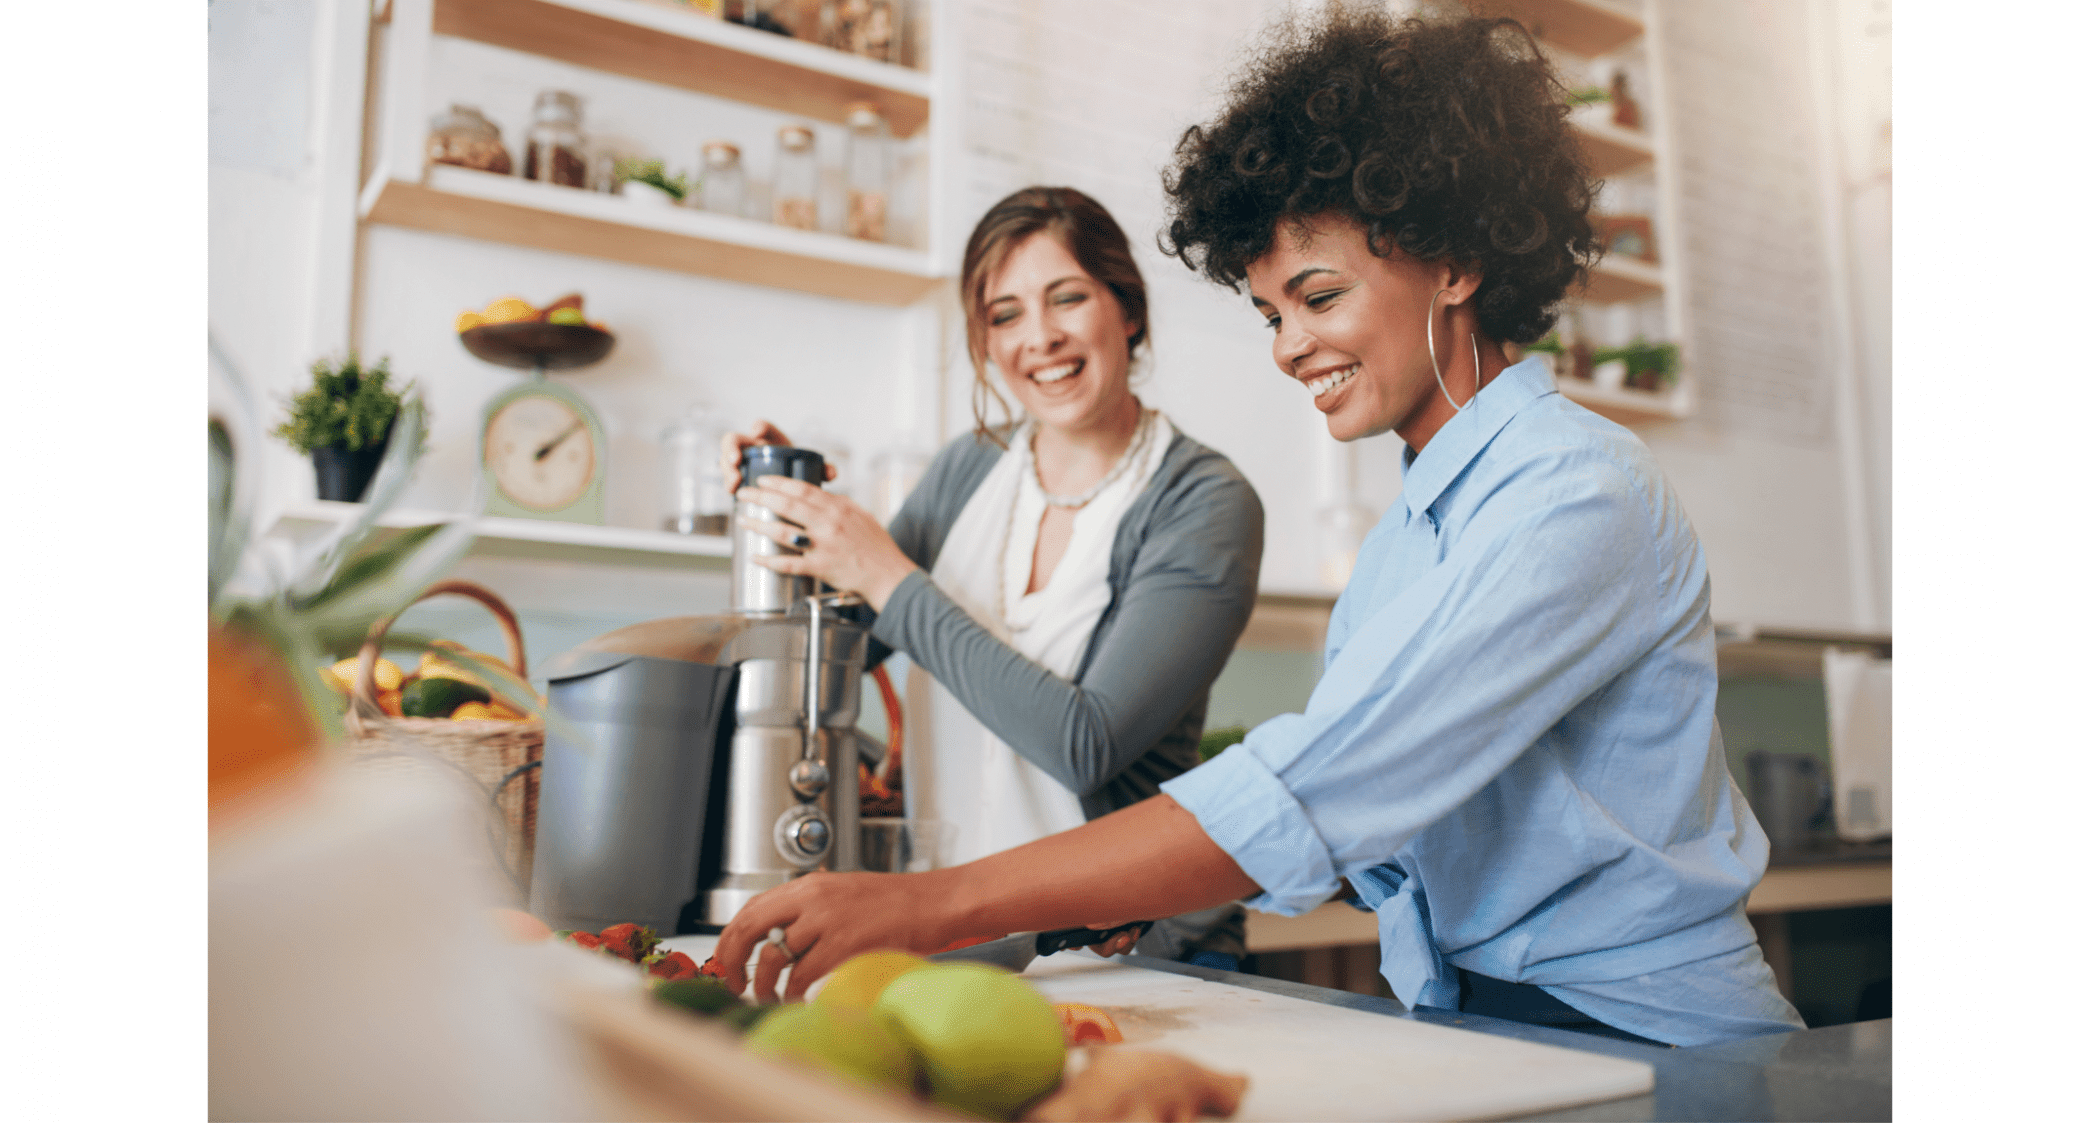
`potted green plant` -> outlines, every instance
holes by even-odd
[[[378,468],[402,404],[412,386],[390,387],[387,359],[364,367],[354,353],[342,361],[318,360],[312,365],[313,385],[290,401],[289,417],[272,432],[297,450],[310,455],[315,466],[318,496],[323,499],[355,502],[361,499]]]
[[[1593,360],[1598,364],[1614,361],[1624,361],[1626,374],[1623,385],[1628,389],[1653,392],[1675,385],[1679,371],[1679,352],[1676,344],[1667,342],[1653,343],[1637,336],[1633,341],[1621,347],[1598,349]]]

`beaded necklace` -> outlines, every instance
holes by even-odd
[[[1082,508],[1128,471],[1132,465],[1144,459],[1153,437],[1153,422],[1156,412],[1141,406],[1138,423],[1121,457],[1104,477],[1080,495],[1071,497],[1052,495],[1043,488],[1037,472],[1033,448],[1037,424],[1032,420],[1028,421],[1017,435],[1021,453],[1022,486],[1034,488],[1053,507]],[[1018,489],[1009,508],[1005,532],[1002,536],[997,575],[998,611],[1012,633],[1025,630],[1026,625],[1017,625],[1009,616],[1006,592],[1006,560],[1011,547],[1020,496]]]

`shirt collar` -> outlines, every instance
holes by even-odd
[[[1404,471],[1401,498],[1411,514],[1419,514],[1433,504],[1464,469],[1520,409],[1540,397],[1557,391],[1545,357],[1535,353],[1504,369],[1438,431],[1423,450],[1408,449],[1403,455]]]

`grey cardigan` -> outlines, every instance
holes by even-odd
[[[1077,795],[1089,820],[1159,793],[1161,782],[1197,766],[1210,685],[1221,671],[1255,604],[1265,516],[1257,494],[1228,459],[1176,431],[1160,467],[1117,524],[1108,576],[1111,597],[1070,682],[1058,677],[996,639],[931,582],[928,574],[963,507],[1003,453],[998,446],[971,433],[954,440],[937,457],[891,523],[890,532],[905,554],[921,567],[897,587],[873,624],[870,664],[900,649],[947,688],[986,728]]]

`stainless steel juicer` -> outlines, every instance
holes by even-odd
[[[556,659],[549,669],[549,705],[587,745],[549,724],[540,796],[530,910],[555,928],[590,929],[631,920],[667,933],[725,925],[749,899],[808,871],[859,869],[858,759],[876,748],[856,731],[868,629],[848,615],[859,599],[759,566],[753,559],[788,552],[764,535],[732,524],[731,609],[727,614],[656,620],[607,633]],[[742,462],[742,483],[778,473],[822,486],[825,465],[819,453],[779,446],[748,448]],[[778,519],[767,508],[739,501],[737,517],[762,522]]]

